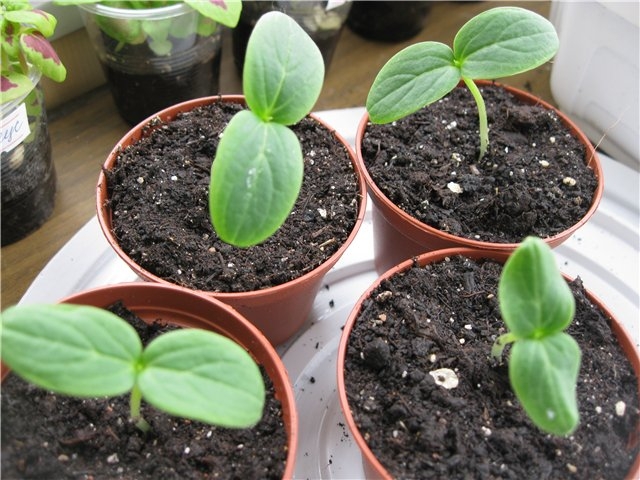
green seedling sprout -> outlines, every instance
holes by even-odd
[[[108,397],[130,393],[130,417],[141,430],[146,431],[150,428],[140,412],[142,398],[159,409],[173,415],[222,426],[240,428],[253,426],[261,418],[266,390],[259,369],[250,355],[240,346],[227,338],[209,331],[192,328],[175,330],[158,336],[144,348],[136,331],[130,324],[111,312],[95,307],[64,304],[52,305],[28,305],[11,307],[1,314],[0,332],[2,361],[18,375],[30,383],[54,392],[81,398]]]
[[[473,80],[492,79],[510,76],[530,70],[550,60],[555,54],[559,45],[558,36],[552,24],[545,18],[535,13],[519,7],[497,7],[479,14],[463,25],[454,38],[453,48],[438,42],[421,42],[405,48],[392,57],[381,69],[372,85],[366,103],[370,119],[374,123],[387,123],[400,119],[441,98],[454,89],[462,79],[478,106],[480,138],[480,159],[486,154],[489,140],[486,108],[479,89]]]
[[[38,70],[41,74],[58,82],[64,81],[66,77],[66,70],[47,38],[53,35],[58,20],[52,15],[39,9],[33,9],[28,0],[0,0],[0,63],[1,71],[0,86],[1,104],[20,98],[29,93],[35,86],[29,77],[29,72],[32,68]]]
[[[173,46],[169,38],[185,38],[191,35],[209,36],[215,32],[220,24],[233,28],[237,25],[242,7],[240,0],[182,0],[201,15],[194,31],[190,19],[181,23],[168,19],[162,21],[158,20],[132,19],[126,21],[100,16],[96,16],[96,22],[104,33],[118,42],[117,52],[126,45],[137,45],[148,41],[149,46],[156,55],[163,56],[171,53]],[[78,5],[99,3],[109,7],[134,10],[159,8],[178,4],[177,0],[54,0],[57,5]]]
[[[248,41],[243,72],[243,89],[248,109],[236,113],[223,132],[212,167],[209,194],[210,215],[215,230],[221,240],[239,247],[246,247],[260,243],[273,234],[284,222],[293,208],[302,184],[304,163],[300,142],[289,126],[301,120],[310,112],[320,93],[324,78],[324,65],[321,53],[315,43],[295,21],[283,13],[274,11],[263,15],[256,24]]]
[[[526,412],[535,425],[545,432],[557,435],[570,435],[579,423],[576,393],[577,380],[581,358],[581,351],[575,340],[564,331],[572,321],[575,310],[575,301],[569,287],[557,268],[553,254],[549,246],[537,237],[527,237],[505,263],[498,286],[498,295],[501,314],[509,330],[499,337],[493,347],[492,356],[500,358],[506,345],[512,344],[508,365],[510,382],[517,397]]]

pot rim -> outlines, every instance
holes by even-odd
[[[476,82],[479,87],[494,85],[505,89],[519,98],[524,98],[528,103],[538,104],[547,109],[555,112],[563,124],[584,146],[586,151],[585,160],[586,165],[593,170],[597,180],[597,184],[590,207],[582,218],[565,230],[542,239],[552,247],[558,246],[586,223],[596,211],[598,207],[604,192],[604,174],[601,162],[597,152],[586,136],[570,118],[554,106],[538,97],[518,88],[509,85],[487,80],[480,80]],[[518,247],[519,243],[500,243],[476,240],[454,235],[421,222],[398,207],[388,198],[376,184],[367,169],[362,155],[361,142],[370,120],[366,109],[358,125],[355,144],[356,156],[358,167],[362,172],[366,182],[368,190],[374,203],[379,203],[399,217],[401,221],[409,224],[414,228],[453,244],[464,247],[488,250],[511,251]]]
[[[135,313],[144,317],[145,313],[152,313],[153,318],[162,315],[184,316],[186,321],[167,321],[187,328],[203,328],[226,336],[246,349],[265,370],[273,382],[276,395],[282,405],[282,416],[287,436],[287,457],[282,479],[292,478],[294,473],[299,433],[299,419],[292,385],[287,370],[278,353],[261,331],[232,307],[213,297],[201,295],[187,289],[178,289],[173,286],[146,282],[124,282],[119,284],[102,285],[71,294],[61,299],[56,303],[86,304],[103,307],[115,301],[120,300]],[[222,314],[232,319],[236,331],[230,331],[230,327],[217,324],[215,317]],[[1,363],[1,382],[7,377],[11,370]],[[154,303],[154,297],[162,299],[163,304]],[[196,325],[200,321],[207,326]],[[191,321],[194,325],[187,325]]]
[[[316,268],[288,282],[264,289],[242,292],[218,292],[189,288],[175,284],[153,274],[144,269],[135,262],[123,251],[111,230],[111,222],[110,209],[104,204],[107,198],[106,179],[105,171],[110,170],[114,165],[118,155],[122,150],[142,137],[141,131],[148,125],[152,126],[159,118],[165,121],[170,121],[178,114],[198,107],[219,101],[246,104],[244,95],[216,95],[194,99],[179,103],[164,109],[149,117],[130,129],[117,143],[108,156],[99,175],[96,193],[98,222],[102,231],[108,242],[121,259],[125,261],[129,267],[142,277],[158,283],[170,285],[208,296],[213,296],[222,300],[245,298],[261,299],[279,291],[288,289],[293,284],[302,284],[313,281],[319,276],[323,276],[340,258],[353,241],[364,221],[367,201],[366,184],[361,171],[356,165],[356,154],[344,137],[320,118],[312,113],[308,115],[326,128],[346,149],[351,161],[358,184],[358,191],[356,195],[359,201],[358,211],[355,225],[343,244],[328,258]]]
[[[473,259],[488,258],[504,263],[509,256],[510,252],[463,247],[455,247],[427,252],[402,262],[382,273],[362,294],[355,303],[344,325],[339,342],[336,365],[337,371],[337,387],[338,399],[348,428],[362,454],[363,464],[371,468],[375,475],[387,480],[393,478],[375,456],[357,427],[349,406],[344,375],[344,367],[349,337],[358,318],[363,301],[385,280],[412,267],[416,263],[421,266],[443,260],[447,257],[459,255],[467,256]],[[585,288],[586,297],[609,318],[611,330],[616,337],[620,346],[635,372],[638,393],[640,397],[640,352],[636,349],[631,336],[625,327],[597,296]],[[640,454],[633,462],[625,479],[631,480],[640,477]],[[574,279],[563,273],[565,280],[570,281]]]
[[[78,7],[85,12],[90,14],[124,20],[162,20],[177,17],[182,15],[198,13],[185,3],[180,2],[175,4],[153,8],[136,9],[130,8],[120,8],[99,3],[79,4]]]

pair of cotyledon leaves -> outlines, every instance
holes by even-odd
[[[310,112],[320,93],[324,77],[324,63],[319,49],[307,34],[293,19],[282,13],[273,11],[263,15],[256,24],[248,41],[243,72],[243,89],[248,109],[236,114],[223,132],[212,167],[209,197],[211,219],[217,234],[222,240],[237,246],[244,247],[262,242],[274,233],[285,221],[295,203],[301,187],[303,175],[303,158],[300,142],[289,126],[301,120]]]

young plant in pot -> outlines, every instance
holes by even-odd
[[[558,47],[558,37],[551,23],[537,14],[518,7],[497,7],[481,13],[463,25],[454,38],[453,48],[439,42],[421,42],[403,49],[385,64],[374,81],[367,99],[367,111],[360,123],[356,140],[359,167],[363,170],[373,202],[374,242],[377,270],[381,272],[407,258],[425,251],[460,246],[511,252],[528,234],[544,238],[550,245],[557,246],[585,223],[596,210],[603,191],[603,175],[595,150],[586,137],[570,119],[547,103],[521,90],[484,80],[505,77],[537,67],[552,58]]]
[[[592,294],[585,290],[580,279],[571,281],[559,273],[551,248],[537,237],[527,237],[512,254],[464,248],[433,251],[402,263],[383,274],[359,300],[346,323],[338,353],[338,395],[350,432],[361,450],[367,478],[566,478],[574,475],[581,478],[637,478],[640,468],[638,429],[640,425],[640,357],[628,332]]]
[[[57,22],[52,15],[32,7],[28,1],[1,1],[0,3],[0,29],[1,41],[0,48],[1,82],[0,86],[1,100],[0,104],[2,121],[0,125],[2,178],[1,199],[2,246],[16,242],[42,225],[53,212],[56,183],[55,169],[52,160],[44,97],[39,81],[42,75],[62,83],[66,76],[66,70],[47,38],[53,35]]]
[[[148,280],[175,284],[211,295],[229,304],[255,323],[275,345],[291,337],[305,322],[323,278],[353,240],[364,217],[365,186],[355,167],[355,156],[345,140],[315,116],[308,114],[320,93],[324,75],[322,57],[313,41],[290,17],[277,11],[264,15],[254,29],[248,45],[243,83],[245,96],[209,97],[186,102],[165,110],[129,132],[112,151],[103,168],[97,191],[98,218],[104,234],[119,256],[142,277]]]
[[[2,312],[3,410],[2,475],[13,478],[63,478],[79,471],[97,477],[154,478],[216,476],[222,478],[255,476],[255,472],[270,478],[287,478],[293,473],[297,424],[293,395],[284,366],[269,342],[237,312],[220,302],[168,286],[145,283],[136,283],[102,287],[76,294],[55,305],[19,305]]]
[[[182,3],[171,0],[154,0],[150,1],[126,0],[117,2],[94,0],[56,0],[60,5],[78,5],[89,36],[105,73],[113,97],[121,117],[133,126],[159,110],[179,102],[217,93],[218,89],[222,46],[222,25],[232,27],[236,26],[242,8],[240,0],[213,2],[197,0],[186,0]]]

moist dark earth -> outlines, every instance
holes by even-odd
[[[144,269],[173,283],[201,290],[221,292],[239,292],[257,290],[279,285],[308,273],[334,254],[346,240],[355,226],[361,200],[356,175],[347,150],[330,131],[309,116],[292,127],[302,145],[304,160],[304,179],[300,194],[292,212],[281,229],[263,244],[245,249],[235,248],[219,240],[211,225],[208,207],[208,188],[211,168],[220,134],[232,116],[241,106],[216,102],[181,115],[167,124],[150,126],[145,137],[119,154],[115,167],[107,173],[109,205],[113,213],[113,231],[122,249]]]
[[[83,400],[54,394],[33,386],[10,374],[2,385],[2,478],[7,480],[28,479],[38,480],[163,479],[282,479],[287,453],[287,441],[280,402],[275,398],[271,380],[263,373],[267,396],[262,420],[251,429],[228,429],[170,416],[142,402],[142,414],[151,426],[151,432],[145,435],[129,419],[129,397],[125,396],[95,400]],[[158,324],[148,325],[133,315],[121,304],[116,304],[110,309],[133,324],[145,344],[161,333],[173,328]]]
[[[350,338],[345,363],[345,382],[351,409],[361,432],[378,459],[395,478],[522,479],[623,479],[638,453],[639,417],[638,381],[631,366],[611,333],[608,319],[587,300],[580,279],[569,284],[576,300],[576,315],[568,331],[583,349],[577,391],[581,424],[570,437],[557,437],[541,433],[525,415],[510,387],[507,365],[490,359],[491,347],[496,337],[505,332],[497,301],[497,284],[502,267],[493,261],[477,261],[452,256],[448,261],[411,269],[382,283],[364,303]],[[454,369],[459,380],[458,387],[448,390],[436,384],[430,372],[442,368]],[[507,346],[502,359],[510,353]]]
[[[478,108],[467,88],[459,87],[442,99],[401,120],[385,125],[368,125],[362,143],[363,159],[374,182],[394,204],[423,223],[448,233],[469,239],[499,243],[517,243],[530,234],[543,238],[560,233],[573,225],[585,215],[592,203],[597,182],[594,174],[586,165],[584,148],[562,123],[554,112],[537,105],[524,105],[505,90],[490,84],[481,88],[486,105],[489,125],[489,149],[483,158],[479,160]]]

